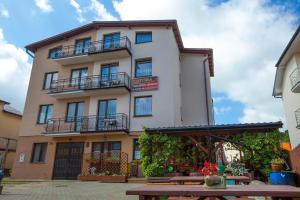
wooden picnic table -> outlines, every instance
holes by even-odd
[[[174,196],[181,197],[179,196],[192,197],[199,197],[199,199],[204,199],[207,197],[216,197],[220,199],[225,199],[224,196],[234,196],[238,197],[245,196],[265,196],[278,198],[285,199],[291,199],[294,197],[300,197],[300,188],[292,186],[280,185],[231,185],[224,189],[215,189],[207,188],[201,185],[147,185],[131,189],[126,191],[126,195],[138,195],[140,200],[146,200],[159,199],[160,196]]]
[[[176,176],[169,179],[170,182],[175,182],[181,185],[182,185],[186,182],[204,182],[204,176]],[[250,178],[246,176],[227,176],[226,179],[229,180],[233,180],[239,183],[240,182],[250,182]]]

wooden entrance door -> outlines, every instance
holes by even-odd
[[[79,174],[81,173],[82,161],[84,147],[84,143],[82,142],[70,142],[68,143],[57,143],[55,160],[54,164],[53,175],[53,179],[65,179],[72,180],[76,179]]]

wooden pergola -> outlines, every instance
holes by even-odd
[[[146,128],[145,131],[149,134],[160,134],[158,133],[168,134],[176,136],[183,137],[190,140],[197,148],[199,148],[208,155],[209,161],[212,161],[213,155],[219,148],[223,146],[224,142],[228,142],[240,146],[245,146],[244,144],[231,140],[230,137],[240,134],[246,133],[250,134],[271,132],[277,130],[282,127],[282,123],[280,120],[279,122],[261,123],[232,124],[212,125],[187,126],[173,127]]]

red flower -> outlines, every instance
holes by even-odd
[[[202,168],[201,173],[204,175],[214,175],[218,173],[218,168],[216,164],[215,163],[211,163],[206,161],[204,163],[204,167]]]

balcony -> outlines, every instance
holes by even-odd
[[[77,135],[90,133],[107,132],[119,132],[126,133],[129,131],[128,118],[126,114],[120,113],[116,114],[107,116],[88,116],[72,118],[55,118],[48,120],[45,129],[45,134],[48,135],[60,136],[69,135]]]
[[[299,109],[295,111],[296,122],[297,124],[296,128],[300,129],[300,107]]]
[[[108,42],[105,42],[101,40],[92,42],[86,47],[72,45],[68,46],[64,46],[61,51],[58,51],[52,59],[58,63],[62,65],[79,64],[77,63],[93,62],[102,60],[106,60],[126,57],[131,56],[131,43],[129,39],[125,36]]]
[[[130,91],[130,79],[127,73],[122,72],[115,74],[111,74],[107,77],[95,76],[88,76],[80,78],[68,79],[61,79],[52,83],[48,93],[49,95],[58,99],[59,99],[88,96],[96,95],[100,94],[103,95],[122,94],[126,93]]]
[[[290,78],[290,79],[292,87],[291,91],[296,93],[300,93],[300,69],[298,68],[297,68],[291,73]]]

